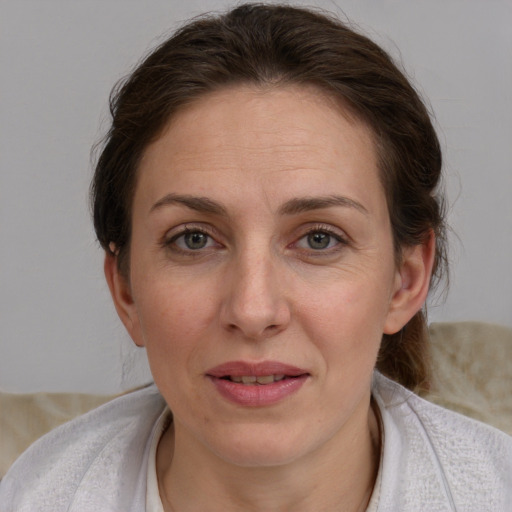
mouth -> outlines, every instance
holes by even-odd
[[[288,397],[294,395],[310,377],[310,373],[303,369],[278,362],[251,363],[238,361],[226,363],[209,370],[206,375],[224,398],[239,405],[252,407],[273,405]]]
[[[246,385],[267,385],[272,383],[281,381],[287,378],[296,378],[294,377],[289,377],[283,374],[279,374],[275,375],[257,376],[251,375],[245,376],[224,376],[220,379],[228,380],[232,382],[239,383]]]
[[[207,371],[207,376],[219,379],[229,380],[233,382],[251,385],[264,385],[288,379],[309,375],[308,370],[276,361],[265,361],[256,363],[243,361],[231,361],[217,366]]]

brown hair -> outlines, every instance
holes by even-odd
[[[396,259],[400,261],[401,247],[422,244],[433,230],[437,238],[433,280],[440,278],[446,266],[442,200],[436,195],[441,173],[441,153],[439,143],[427,110],[411,84],[383,50],[369,39],[328,15],[304,9],[282,5],[244,4],[220,16],[207,16],[193,20],[152,52],[129,77],[113,90],[110,102],[112,123],[97,163],[91,191],[94,225],[99,242],[106,251],[116,250],[120,270],[127,273],[130,241],[131,209],[139,162],[147,145],[156,138],[172,116],[181,108],[204,94],[229,85],[248,83],[259,85],[302,84],[314,85],[351,106],[354,113],[372,128],[378,154],[380,175],[385,190],[394,238]],[[420,310],[403,330],[394,335],[384,335],[377,365],[380,371],[410,388],[425,387],[428,383],[430,363],[424,313]]]

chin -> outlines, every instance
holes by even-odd
[[[274,428],[267,428],[256,424],[253,428],[245,429],[241,432],[232,432],[222,437],[220,443],[213,443],[209,446],[219,457],[228,463],[242,467],[271,467],[282,466],[290,463],[304,455],[308,452],[308,447],[312,442],[299,435],[293,435],[289,432],[278,431]]]

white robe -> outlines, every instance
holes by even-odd
[[[383,450],[380,468],[370,507],[379,512],[512,512],[512,437],[493,428],[427,402],[376,372],[374,380],[373,393],[381,413],[383,425]],[[166,406],[156,387],[152,386],[117,399],[51,432],[32,445],[14,464],[0,484],[0,512],[142,512],[146,510],[146,492],[148,476],[148,463],[154,469],[154,458],[149,462],[150,447],[155,436],[157,421]]]

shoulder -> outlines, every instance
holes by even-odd
[[[406,505],[408,509],[429,505],[429,510],[504,511],[512,501],[512,437],[489,426],[430,403],[381,375],[376,374],[373,392],[382,415],[384,431],[383,474],[383,493],[390,503]]]
[[[145,482],[145,473],[141,474],[145,451],[154,426],[166,404],[154,385],[120,397],[54,430],[33,444],[12,466],[0,484],[0,509],[5,510],[34,512],[87,511],[119,510],[120,500],[134,495],[140,482]],[[105,504],[104,508],[97,508],[99,503]]]

